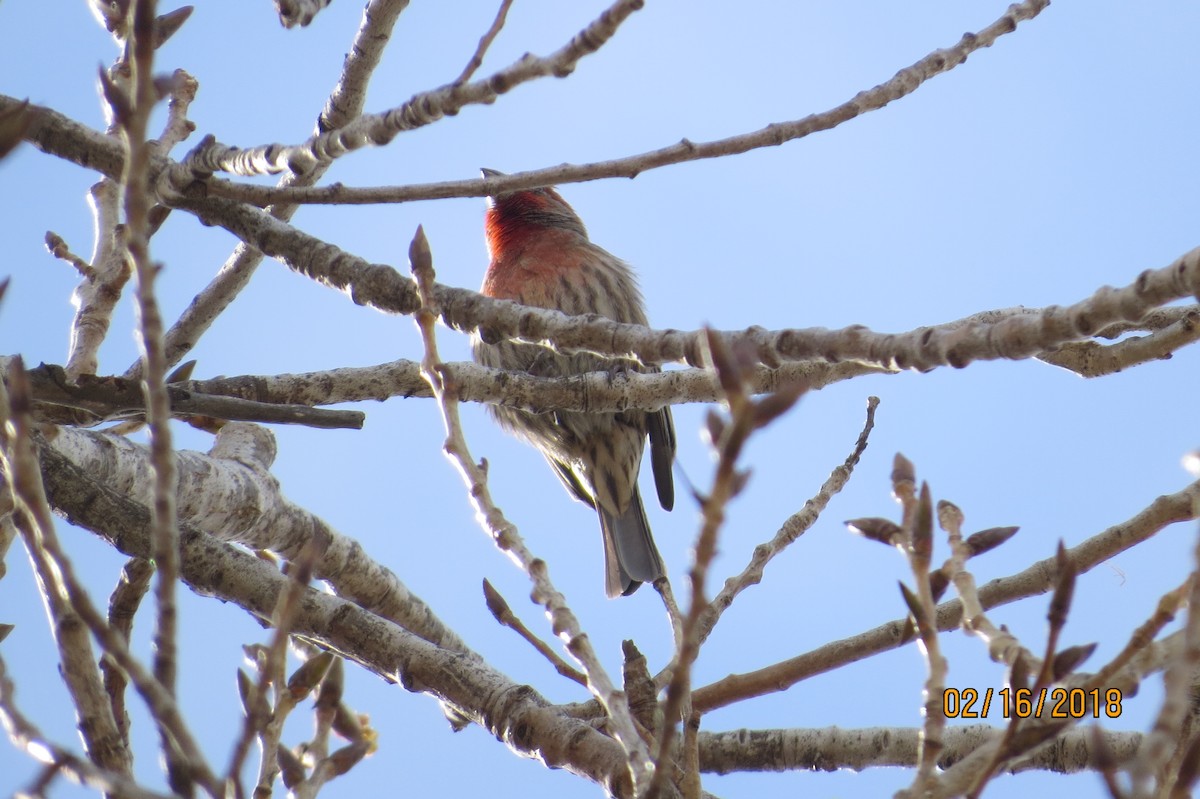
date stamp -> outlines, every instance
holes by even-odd
[[[948,688],[943,691],[942,706],[943,713],[947,718],[986,719],[995,710],[999,710],[1003,719],[1052,719],[1119,718],[1122,712],[1122,691],[1112,687],[1107,690],[1057,687],[1036,689],[1021,688],[985,689],[981,692],[972,688]]]

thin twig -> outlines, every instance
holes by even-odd
[[[46,738],[40,730],[18,708],[15,701],[15,687],[8,675],[4,659],[0,656],[0,718],[14,746],[40,761],[47,762],[54,769],[65,773],[81,784],[110,796],[119,796],[131,799],[179,799],[174,796],[159,793],[142,787],[127,775],[100,767]]]
[[[496,17],[489,29],[480,40],[476,49],[468,63],[458,78],[453,81],[453,85],[460,85],[466,83],[475,72],[482,64],[484,56],[492,43],[504,25],[507,14],[514,0],[502,0],[501,4]]]
[[[701,799],[702,789],[700,775],[699,735],[701,723],[701,714],[691,710],[689,702],[684,714],[681,766],[683,774],[681,782],[681,791],[685,799]]]
[[[668,405],[720,402],[722,391],[711,371],[703,368],[673,369],[665,372],[643,373],[630,370],[615,375],[603,370],[558,378],[545,378],[483,366],[469,362],[445,362],[443,368],[458,389],[459,402],[478,402],[541,412],[551,409],[600,413],[656,409]],[[433,397],[432,391],[420,375],[420,363],[404,359],[368,367],[346,367],[302,374],[246,375],[187,381],[177,386],[193,396],[229,396],[264,404],[299,407],[404,397]],[[866,374],[893,374],[887,370],[856,363],[829,364],[806,361],[782,364],[776,368],[757,366],[750,379],[750,389],[754,395],[774,391],[783,385],[803,381],[815,390]],[[46,399],[59,395],[59,387],[47,387]],[[35,396],[41,396],[35,382]]]
[[[1137,655],[1149,647],[1161,631],[1174,620],[1180,609],[1187,606],[1187,601],[1193,594],[1196,577],[1194,572],[1178,586],[1160,597],[1153,615],[1135,630],[1122,650],[1094,674],[1087,687],[1105,689],[1116,674],[1127,667]]]
[[[658,580],[653,583],[654,588],[659,594],[663,602],[672,630],[674,652],[679,651],[683,644],[683,616],[675,597],[669,580]],[[667,666],[655,679],[655,686],[659,689],[665,687],[670,678],[671,667]]]
[[[342,127],[360,114],[365,102],[367,85],[382,56],[385,45],[389,42],[394,24],[410,0],[370,0],[363,12],[363,19],[347,54],[341,74],[318,119],[317,132]],[[242,243],[236,247],[212,281],[201,290],[163,337],[167,362],[172,365],[181,361],[212,324],[247,285],[264,256],[260,250]],[[326,172],[326,167],[319,166],[301,175],[287,173],[277,185],[284,190],[314,186]],[[284,221],[289,220],[299,207],[293,204],[276,203],[266,210],[274,217]],[[142,374],[139,360],[128,368],[124,376],[136,379]]]
[[[167,120],[158,138],[150,143],[158,154],[167,155],[174,146],[186,140],[195,129],[195,124],[187,118],[187,112],[197,93],[199,85],[195,78],[182,69],[176,69],[168,84],[169,95]]]
[[[534,634],[515,614],[508,603],[489,581],[485,579],[483,585],[486,603],[489,610],[498,623],[513,630],[531,645],[538,652],[549,661],[558,673],[586,687],[588,678],[565,662],[553,649]]]
[[[64,369],[55,365],[43,364],[29,371],[33,397],[39,404],[36,417],[40,420],[74,424],[80,426],[105,422],[145,419],[145,396],[139,381],[118,377],[100,377],[84,375],[70,381]],[[172,416],[202,416],[229,421],[247,421],[282,424],[296,424],[325,429],[361,429],[366,415],[359,411],[315,409],[305,405],[263,402],[238,397],[204,394],[181,385],[171,384],[166,387]]]
[[[47,231],[45,238],[45,243],[48,251],[56,258],[71,264],[86,281],[93,281],[96,277],[96,273],[92,266],[79,256],[72,252],[64,239],[52,231]]]
[[[38,545],[35,551],[44,562],[41,568],[49,590],[62,597],[103,649],[129,677],[148,707],[167,745],[186,759],[188,772],[216,799],[224,795],[220,783],[208,767],[197,743],[191,734],[173,697],[130,653],[125,637],[109,626],[84,589],[57,536],[37,465],[32,429],[29,422],[27,384],[24,380],[21,360],[17,357],[10,366],[7,383],[12,394],[13,428],[16,433],[9,446],[16,446],[18,454],[12,459],[20,479],[10,475],[30,519],[36,526]],[[7,404],[0,392],[0,410]],[[112,741],[120,741],[120,736],[113,730]]]
[[[1194,678],[1200,666],[1200,579],[1193,579],[1190,588],[1184,625],[1184,647],[1180,654],[1168,664],[1163,677],[1164,695],[1160,709],[1149,732],[1144,739],[1131,773],[1136,796],[1149,795],[1148,786],[1151,780],[1163,778],[1163,769],[1180,743],[1179,734],[1193,701],[1191,691]],[[1200,535],[1194,545],[1195,568],[1200,568]]]
[[[1157,360],[1165,360],[1171,358],[1174,352],[1200,339],[1200,310],[1194,306],[1170,325],[1145,336],[1135,337],[1110,345],[1102,345],[1094,341],[1069,343],[1056,350],[1038,356],[1039,360],[1068,369],[1087,378],[1092,378],[1114,374],[1131,367]]]
[[[255,795],[268,794],[279,769],[276,753],[283,724],[294,703],[286,704],[283,698],[285,692],[282,678],[286,665],[287,644],[297,616],[301,599],[309,586],[315,564],[321,559],[330,543],[330,537],[321,530],[314,530],[314,534],[296,559],[290,563],[288,588],[280,594],[271,622],[273,627],[272,639],[265,649],[265,661],[260,665],[258,682],[254,689],[256,698],[264,698],[273,683],[276,687],[277,702],[269,724],[252,712],[245,712],[242,728],[231,755],[225,778],[227,784],[236,786],[239,799],[241,795],[239,775],[255,736],[259,737],[262,754],[258,784]]]
[[[868,397],[865,423],[852,451],[845,461],[834,469],[815,495],[808,500],[800,511],[788,518],[770,541],[756,546],[750,560],[739,574],[729,579],[711,603],[700,628],[701,641],[706,640],[723,614],[742,591],[760,582],[767,564],[814,525],[831,499],[838,494],[848,482],[867,445],[870,434],[874,426],[875,412],[879,404],[879,397]]]
[[[154,631],[153,673],[157,684],[170,696],[175,697],[178,669],[176,588],[179,580],[178,521],[176,512],[177,472],[170,428],[171,408],[165,382],[167,367],[163,339],[163,322],[155,294],[158,266],[152,262],[149,249],[150,227],[149,166],[154,147],[146,140],[150,116],[158,97],[152,72],[154,68],[156,0],[135,0],[125,57],[131,72],[128,106],[111,103],[128,152],[122,181],[125,218],[125,242],[134,270],[147,421],[149,429],[151,460],[154,472],[153,515],[155,528],[153,556],[156,568],[155,595],[158,616]],[[186,795],[191,789],[193,775],[170,744],[164,727],[162,745],[171,788]]]
[[[244,175],[268,174],[289,171],[307,172],[340,156],[368,145],[384,145],[399,133],[429,125],[470,105],[492,103],[502,94],[524,83],[544,77],[567,77],[582,59],[603,47],[616,33],[626,19],[644,5],[644,0],[615,0],[611,5],[555,52],[543,58],[527,54],[509,66],[487,77],[468,84],[451,84],[418,94],[401,106],[379,113],[362,116],[340,128],[321,133],[298,145],[288,146],[272,144],[243,149],[221,145],[210,135],[188,154],[182,164],[165,172],[161,192],[177,193],[195,179],[220,171]]]
[[[896,632],[904,627],[902,621],[894,620],[865,631],[827,644],[793,658],[751,672],[731,675],[695,690],[694,702],[702,713],[754,696],[761,696],[787,689],[801,680],[900,646],[904,641]],[[1177,492],[1159,497],[1137,514],[1087,539],[1068,550],[1080,575],[1151,537],[1169,525],[1194,519],[1193,499],[1200,496],[1200,480]],[[987,609],[1043,593],[1053,585],[1054,558],[1046,558],[1012,575],[992,580],[978,590],[980,607]],[[962,601],[955,599],[939,604],[936,615],[938,630],[957,628],[963,618]]]
[[[110,627],[124,636],[126,641],[132,640],[133,620],[140,603],[150,586],[154,568],[150,560],[142,558],[131,558],[122,569],[120,580],[110,597],[108,619]],[[126,710],[125,691],[128,680],[111,656],[106,653],[100,660],[100,666],[115,721],[126,746],[130,747],[129,730],[129,718]]]
[[[575,616],[551,581],[547,564],[530,552],[516,528],[491,499],[485,467],[474,460],[469,451],[461,425],[455,391],[440,368],[435,329],[439,308],[433,291],[434,271],[428,242],[420,226],[410,247],[409,256],[422,304],[415,317],[423,342],[422,374],[429,383],[437,399],[447,434],[444,449],[467,483],[469,499],[476,512],[477,519],[499,548],[509,554],[527,574],[534,586],[533,596],[546,610],[555,633],[583,668],[589,689],[600,702],[607,715],[610,732],[626,752],[632,784],[640,790],[650,778],[651,766],[646,748],[638,734],[624,694],[614,685]]]
[[[494,191],[507,191],[617,177],[631,178],[657,167],[742,153],[795,140],[829,129],[909,95],[925,82],[962,64],[970,54],[995,43],[1001,36],[1015,31],[1019,22],[1032,19],[1049,5],[1049,0],[1028,0],[1011,6],[996,21],[976,33],[967,33],[951,47],[936,50],[897,72],[894,77],[855,96],[832,109],[796,120],[773,123],[762,129],[719,140],[698,143],[685,139],[675,144],[633,156],[579,166],[564,165],[510,175],[499,179],[449,181],[441,183],[401,187],[357,188],[341,186],[285,190],[213,179],[208,182],[212,194],[262,207],[275,202],[359,204],[390,203],[457,197],[485,196]],[[388,142],[396,133],[429,123],[470,103],[495,101],[496,92],[490,85],[494,80],[506,90],[519,83],[563,69],[561,56],[568,47],[545,59],[527,57],[488,78],[463,86],[453,85],[417,95],[402,107],[363,118],[353,131],[347,130],[332,141],[317,139],[295,146],[264,145],[248,150],[212,146],[197,165],[209,171],[228,171],[243,174],[277,171],[295,158],[315,160],[334,157],[357,147]],[[631,6],[640,6],[640,2],[615,3],[606,14],[619,10],[627,16]],[[191,173],[182,169],[177,181],[191,180]]]
[[[110,327],[113,312],[131,273],[124,248],[120,245],[118,232],[120,199],[118,181],[106,176],[90,188],[88,198],[94,220],[95,238],[90,263],[74,293],[77,300],[76,312],[71,325],[71,337],[66,366],[67,375],[74,379],[86,374],[95,374],[98,368],[98,352]],[[65,243],[47,233],[47,244],[58,258],[60,249],[65,249]]]
[[[893,493],[903,509],[903,538],[916,589],[900,586],[920,637],[922,654],[926,662],[927,674],[923,691],[923,724],[917,752],[917,766],[911,789],[912,796],[925,796],[935,783],[938,758],[944,747],[943,739],[946,723],[943,701],[948,663],[942,654],[936,622],[937,602],[932,593],[930,566],[932,551],[933,513],[931,493],[927,483],[922,483],[918,494],[911,463],[898,454],[893,474]]]
[[[716,552],[718,535],[724,523],[726,506],[745,486],[750,473],[737,470],[737,461],[752,432],[767,425],[791,408],[806,388],[805,384],[795,384],[755,401],[747,388],[754,365],[737,350],[730,349],[719,335],[706,329],[707,358],[723,389],[730,416],[725,420],[712,411],[707,418],[707,430],[717,455],[717,464],[712,487],[707,495],[699,496],[702,513],[702,523],[693,548],[693,561],[689,573],[691,596],[676,642],[654,757],[655,769],[645,797],[654,799],[664,790],[671,772],[670,763],[676,723],[691,719],[694,711],[691,693],[691,669],[703,642],[699,632],[710,607],[706,592],[708,572]],[[690,785],[689,793],[694,796],[700,790],[698,783]]]
[[[106,698],[102,679],[87,631],[81,620],[85,613],[72,600],[64,585],[80,590],[69,563],[54,534],[53,519],[42,484],[39,464],[33,444],[27,384],[23,379],[22,362],[18,357],[0,382],[0,470],[4,495],[11,495],[14,522],[23,539],[35,572],[59,657],[59,669],[80,722],[79,728],[90,757],[101,769],[125,776],[131,775],[132,759]]]

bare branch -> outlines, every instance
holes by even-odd
[[[711,330],[705,330],[706,357],[722,388],[729,418],[722,418],[710,410],[708,432],[717,461],[711,489],[707,494],[697,493],[702,515],[701,525],[694,544],[692,564],[688,572],[691,595],[688,609],[681,621],[662,713],[663,718],[655,748],[655,770],[645,799],[655,799],[667,785],[676,722],[691,728],[685,744],[684,760],[695,762],[694,735],[699,726],[699,711],[693,708],[691,670],[704,641],[702,632],[705,620],[711,613],[707,592],[708,573],[716,553],[718,536],[724,524],[727,504],[742,491],[750,474],[736,466],[747,441],[754,432],[765,427],[792,407],[807,388],[803,383],[787,386],[758,400],[751,398],[747,384],[754,365],[740,350],[728,347],[723,339]],[[686,795],[694,796],[699,792],[698,775],[685,769],[683,778]]]
[[[1084,377],[1091,378],[1113,374],[1134,366],[1156,360],[1165,360],[1171,358],[1174,352],[1200,339],[1200,309],[1192,305],[1180,318],[1168,326],[1143,337],[1136,337],[1107,346],[1091,341],[1065,344],[1060,349],[1037,356],[1039,360],[1068,369]]]
[[[28,104],[29,121],[23,137],[45,153],[59,157],[88,169],[95,170],[114,180],[119,179],[125,158],[125,151],[117,140],[75,121],[48,107]],[[0,93],[0,114],[12,113],[13,109],[22,107],[26,102]]]
[[[894,479],[893,494],[903,509],[902,533],[905,553],[912,571],[915,588],[909,590],[902,582],[900,586],[921,641],[920,651],[926,663],[927,674],[922,693],[922,732],[918,740],[917,765],[911,789],[906,795],[924,796],[935,783],[938,760],[944,747],[943,737],[947,728],[943,703],[948,663],[942,652],[936,622],[937,600],[932,591],[930,569],[932,551],[933,509],[930,487],[923,481],[918,494],[914,479]]]
[[[1066,307],[1055,306],[1031,312],[1024,310],[999,322],[954,323],[924,328],[897,336],[875,333],[859,326],[837,331],[820,329],[768,331],[755,328],[725,335],[750,341],[763,364],[817,357],[835,361],[855,360],[890,368],[930,369],[946,365],[961,367],[977,360],[1020,359],[1043,354],[1072,341],[1088,338],[1113,325],[1137,322],[1166,303],[1200,294],[1200,250],[1193,250],[1165,268],[1145,271],[1136,282],[1122,289],[1101,289],[1093,296]],[[698,334],[670,330],[647,335],[643,328],[608,321],[572,322],[557,312],[492,300],[465,289],[439,287],[435,290],[447,324],[465,331],[486,323],[497,335],[553,343],[559,348],[636,357],[647,363],[683,362],[699,365]],[[370,264],[249,207],[216,198],[183,198],[174,201],[209,223],[224,227],[247,243],[285,262],[293,269],[353,296],[356,301],[386,312],[408,314],[417,308],[413,282],[389,269]],[[68,135],[70,146],[55,147],[56,154],[75,153],[75,146],[103,150],[92,133],[58,115],[51,116],[55,132]],[[41,114],[30,130],[46,134],[48,124]],[[40,135],[42,146],[59,144],[61,136]],[[9,98],[0,98],[0,111],[5,105]]]
[[[527,642],[540,654],[545,657],[559,674],[587,688],[587,677],[572,667],[551,648],[537,637],[520,619],[512,610],[508,603],[489,581],[485,579],[483,585],[486,603],[489,611],[499,624],[511,629]]]
[[[954,46],[934,51],[877,86],[861,92],[835,108],[797,120],[771,124],[760,130],[710,142],[695,143],[685,138],[677,144],[633,156],[579,166],[563,165],[486,180],[465,180],[404,187],[358,188],[336,185],[298,190],[279,189],[210,179],[211,194],[263,206],[276,202],[354,204],[392,203],[455,197],[482,197],[491,193],[617,177],[632,178],[651,169],[695,160],[724,157],[784,143],[824,131],[911,94],[925,82],[960,65],[975,51],[993,45],[998,38],[1015,30],[1019,22],[1033,18],[1049,5],[1049,0],[1028,0],[1010,6],[1000,18],[977,33],[967,33]],[[198,154],[196,162],[202,169],[250,174],[286,168],[290,159],[302,158],[319,161],[366,144],[386,144],[396,133],[435,121],[443,114],[456,112],[468,102],[492,102],[496,96],[480,85],[503,79],[503,92],[517,83],[549,72],[527,75],[517,72],[524,60],[484,81],[461,88],[456,84],[415,97],[401,108],[363,119],[360,125],[341,133],[347,141],[314,141],[294,147],[269,146],[247,151],[226,148]],[[176,184],[184,184],[181,171]],[[463,98],[471,88],[471,100]],[[406,116],[394,122],[392,116]]]
[[[847,638],[832,642],[802,655],[756,671],[731,675],[695,691],[694,701],[703,713],[752,696],[760,696],[783,690],[806,678],[899,646],[904,641],[898,633],[903,627],[903,620],[895,620]],[[1200,496],[1200,480],[1178,492],[1158,497],[1143,510],[1126,521],[1113,526],[1067,550],[1081,575],[1116,555],[1148,539],[1169,525],[1195,518],[1193,499]],[[1054,584],[1053,557],[1036,562],[1018,573],[991,581],[979,590],[980,607],[989,609],[1044,592]],[[939,604],[937,611],[937,628],[944,631],[958,627],[962,618],[962,602],[956,599]]]
[[[857,771],[871,768],[915,766],[920,730],[879,727],[867,729],[834,728],[822,729],[766,729],[700,733],[701,769],[707,772],[720,774],[743,771],[825,770],[832,763]],[[1039,770],[1065,774],[1098,769],[1105,757],[1112,757],[1117,766],[1128,765],[1144,736],[1135,732],[1103,732],[1103,739],[1109,751],[1107,755],[1094,745],[1088,729],[1074,729],[1064,732],[1059,739],[1060,745],[1042,749],[1010,766],[1015,773]],[[939,758],[946,768],[959,762],[996,735],[998,729],[984,724],[947,727],[944,734],[945,748]]]
[[[149,588],[154,569],[150,560],[142,558],[131,558],[122,569],[120,580],[110,597],[108,616],[108,624],[114,631],[118,632],[128,641],[132,639],[133,619],[142,599]],[[100,666],[116,725],[126,746],[130,747],[129,730],[129,718],[126,710],[125,691],[128,680],[112,657],[106,654],[101,657]]]
[[[593,781],[620,798],[633,796],[624,752],[617,743],[584,722],[558,712],[528,686],[520,686],[478,659],[467,669],[462,668],[463,654],[431,643],[353,603],[329,594],[308,590],[294,631],[343,653],[390,681],[402,684],[408,691],[427,691],[517,750],[539,758],[550,767],[562,767]],[[40,450],[49,498],[75,522],[97,533],[127,555],[145,557],[150,553],[150,517],[147,509],[98,482],[54,450],[44,446]],[[252,555],[206,535],[185,522],[181,526],[181,560],[183,580],[198,593],[236,603],[258,618],[269,618],[288,579],[275,568]]]
[[[447,433],[444,450],[460,473],[469,490],[469,498],[481,525],[500,549],[508,554],[526,573],[534,586],[533,598],[545,608],[555,633],[583,668],[589,689],[605,710],[612,734],[626,753],[629,777],[640,792],[653,775],[648,752],[636,729],[626,698],[609,677],[578,620],[550,579],[548,565],[528,549],[514,524],[509,521],[491,498],[487,482],[486,465],[476,462],[470,453],[462,428],[453,386],[441,371],[434,326],[439,312],[434,293],[434,270],[428,241],[419,226],[410,247],[409,255],[422,304],[415,316],[424,347],[421,371],[437,398]]]
[[[1144,738],[1131,774],[1135,787],[1141,791],[1150,780],[1155,780],[1160,784],[1173,782],[1165,772],[1165,767],[1176,753],[1176,749],[1184,746],[1182,732],[1193,702],[1191,691],[1195,677],[1200,668],[1200,579],[1195,578],[1200,567],[1200,536],[1194,548],[1196,561],[1187,601],[1187,614],[1183,629],[1184,645],[1181,652],[1167,664],[1164,676],[1164,695],[1159,712],[1148,735]]]
[[[737,332],[721,332],[733,345],[748,348],[758,361],[772,367],[784,361],[820,358],[833,363],[854,360],[889,368],[928,370],[941,366],[964,367],[978,360],[1024,359],[1094,335],[1098,330],[1119,322],[1136,322],[1153,309],[1185,297],[1200,296],[1200,251],[1197,247],[1164,268],[1143,271],[1134,282],[1122,288],[1101,287],[1093,295],[1068,306],[1052,306],[992,323],[953,323],[921,328],[902,334],[881,334],[859,325],[835,331],[819,328],[770,331],[755,327]],[[604,319],[582,321],[551,310],[522,306],[506,300],[495,300],[465,289],[438,286],[433,289],[444,320],[452,327],[469,331],[486,324],[494,335],[545,344],[552,342],[558,350],[635,357],[645,363],[683,362],[701,366],[703,332],[657,331]],[[412,314],[418,306],[414,283],[387,266],[369,263],[246,206],[215,198],[196,200],[182,198],[178,204],[278,258],[295,271],[352,296],[355,301],[389,313]]]
[[[481,366],[470,362],[443,362],[442,369],[456,385],[459,401],[504,405],[540,412],[553,409],[595,412],[616,412],[634,409],[654,411],[667,405],[718,402],[722,397],[720,388],[711,370],[699,368],[650,373],[627,371],[619,373],[593,372],[562,378],[543,378]],[[263,376],[249,375],[180,382],[179,387],[198,395],[224,395],[264,404],[299,404],[303,406],[405,397],[429,397],[433,396],[415,361],[400,360],[368,367],[349,367],[317,372]],[[797,362],[783,364],[777,368],[756,367],[750,378],[750,390],[755,394],[770,393],[789,383],[805,380],[814,390],[865,374],[889,374],[888,370],[851,362],[835,364]]]
[[[184,509],[183,520],[230,541],[236,541],[251,548],[271,550],[296,559],[313,536],[329,536],[332,543],[317,567],[317,575],[331,584],[338,593],[450,651],[470,653],[460,638],[450,629],[388,569],[371,559],[358,542],[336,531],[322,519],[286,499],[269,468],[276,454],[274,437],[265,429],[245,423],[229,423],[222,427],[208,455],[190,451],[177,452],[177,465],[180,475],[179,507]],[[119,436],[64,427],[53,429],[42,452],[55,451],[89,474],[103,474],[109,484],[126,492],[133,501],[150,504],[151,466],[147,449]],[[108,518],[106,525],[119,525],[120,519]]]
[[[131,756],[108,704],[83,613],[71,599],[71,592],[81,593],[68,560],[55,535],[53,519],[43,487],[37,455],[33,444],[27,384],[22,378],[21,362],[18,358],[0,382],[0,466],[5,494],[15,508],[13,519],[32,561],[59,657],[59,668],[79,719],[79,728],[90,759],[102,770],[128,777],[131,773]]]
[[[195,124],[187,118],[187,112],[197,93],[199,85],[195,78],[182,69],[177,69],[166,83],[169,98],[168,105],[168,117],[160,137],[150,143],[156,154],[166,156],[173,147],[188,138],[195,129]]]
[[[143,419],[145,404],[143,393],[138,382],[124,378],[83,375],[72,383],[60,367],[43,364],[29,372],[34,400],[38,403],[34,414],[39,420],[80,425]],[[294,424],[323,428],[346,428],[361,429],[365,416],[362,412],[318,410],[304,405],[271,403],[226,396],[215,396],[168,384],[167,392],[172,416],[205,416],[223,420]],[[0,363],[8,360],[0,355]]]
[[[463,71],[452,84],[459,85],[466,83],[475,72],[482,64],[484,56],[491,44],[499,33],[505,22],[507,14],[514,0],[502,0],[496,17],[489,29],[480,40],[476,49]]]
[[[37,727],[20,711],[15,702],[15,687],[8,675],[4,660],[0,656],[0,717],[14,746],[38,760],[49,763],[55,770],[61,770],[79,783],[109,795],[127,797],[131,799],[178,799],[143,788],[127,775],[98,766],[76,755],[64,747],[48,740]]]
[[[865,424],[856,442],[854,449],[844,462],[833,470],[816,495],[806,501],[802,509],[787,519],[770,541],[755,547],[750,561],[739,574],[726,580],[725,585],[711,603],[699,630],[701,642],[706,640],[724,612],[742,591],[760,582],[766,567],[772,559],[811,528],[830,501],[848,482],[867,445],[870,433],[873,429],[875,412],[879,402],[878,397],[869,397]]]
[[[181,166],[172,170],[169,179],[177,189],[183,189],[198,174],[204,176],[219,171],[248,175],[276,173],[286,171],[302,174],[363,146],[387,144],[399,133],[428,125],[469,105],[492,103],[502,94],[523,83],[542,77],[567,77],[582,58],[600,49],[632,13],[642,7],[644,0],[618,0],[557,51],[543,58],[527,54],[516,62],[485,79],[464,85],[453,84],[416,95],[403,105],[380,113],[363,116],[338,129],[319,134],[302,144],[291,146],[273,144],[244,149],[220,145],[210,136],[188,155]]]
[[[170,428],[171,406],[165,382],[167,368],[163,340],[163,322],[155,294],[155,281],[159,267],[150,260],[150,218],[149,169],[153,148],[147,140],[149,118],[157,99],[152,70],[154,65],[156,4],[153,0],[135,0],[126,57],[131,69],[130,94],[133,105],[129,114],[116,113],[128,154],[122,179],[125,218],[124,241],[135,277],[146,414],[150,435],[150,456],[153,474],[154,559],[156,566],[155,594],[158,616],[154,634],[154,677],[172,699],[176,695],[177,659],[177,612],[175,592],[179,569],[176,500],[178,480]],[[164,729],[164,751],[172,789],[185,794],[191,790],[191,774],[167,743]]]
[[[116,180],[106,177],[90,187],[89,202],[94,219],[94,244],[90,263],[85,271],[72,259],[83,278],[72,296],[76,309],[75,317],[72,321],[70,347],[65,370],[72,380],[86,374],[95,374],[98,368],[98,351],[108,332],[115,307],[132,272],[119,232],[120,190]],[[47,245],[57,257],[69,257],[65,243],[47,233]]]
[[[409,0],[369,0],[364,9],[361,22],[345,58],[341,74],[318,119],[316,130],[320,132],[341,128],[359,116],[365,106],[366,90],[372,76],[382,57],[386,45],[390,42],[393,29],[400,15],[409,6]]]
[[[52,231],[47,231],[45,238],[45,242],[47,249],[54,257],[65,261],[74,267],[79,274],[86,280],[94,280],[95,272],[89,263],[71,251],[64,239]]]
[[[317,133],[342,126],[360,114],[365,102],[367,85],[382,56],[385,45],[390,41],[392,29],[400,14],[408,4],[408,0],[370,0],[364,10],[362,21],[346,57],[342,72],[317,121]],[[234,250],[216,276],[197,296],[164,336],[168,364],[176,364],[191,350],[202,335],[248,283],[262,259],[262,252],[241,243]],[[324,174],[327,168],[319,166],[302,175],[288,174],[278,183],[283,189],[313,186]],[[287,222],[298,209],[294,204],[275,204],[267,210],[276,218]],[[136,379],[141,375],[139,361],[126,370],[125,376]]]
[[[226,784],[236,784],[252,741],[258,737],[262,754],[255,796],[269,795],[274,781],[280,770],[278,754],[284,724],[291,711],[310,693],[324,676],[334,657],[331,652],[313,653],[293,678],[285,684],[288,640],[300,610],[300,604],[312,578],[314,568],[331,542],[328,536],[314,535],[290,566],[288,587],[280,594],[270,620],[273,630],[270,642],[262,651],[258,683],[249,689],[252,696],[247,704],[254,708],[263,705],[270,686],[275,686],[275,704],[266,719],[247,708],[240,736],[234,747],[225,776]]]
[[[188,773],[215,798],[221,793],[171,694],[130,653],[123,635],[109,627],[84,590],[56,535],[43,482],[45,475],[39,473],[37,465],[49,450],[39,445],[34,455],[35,437],[29,427],[26,395],[25,396],[19,359],[7,376],[14,395],[13,414],[16,434],[9,443],[13,456],[5,456],[5,469],[15,495],[22,497],[23,513],[18,516],[19,527],[22,516],[31,522],[31,530],[23,532],[40,564],[39,571],[47,586],[45,595],[64,608],[56,615],[61,617],[66,608],[86,626],[86,632],[75,623],[84,640],[71,643],[72,658],[86,658],[92,670],[96,668],[86,636],[89,631],[129,677],[147,704],[163,736],[186,762]],[[79,707],[94,709],[98,718],[104,718],[108,728],[104,739],[112,746],[119,746],[121,739],[112,720],[110,707],[102,701],[103,693],[97,672],[93,691],[97,699],[84,702]],[[128,771],[128,757],[126,753],[120,757],[126,765],[118,770]],[[0,409],[8,406],[7,397],[0,397]],[[150,555],[149,549],[142,556]]]

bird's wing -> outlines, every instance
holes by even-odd
[[[571,495],[590,507],[595,507],[595,502],[592,496],[569,465],[546,454],[546,460]]]
[[[676,451],[676,438],[670,406],[667,406],[656,412],[647,414],[647,422],[651,452],[651,464],[660,505],[669,512],[673,508],[674,498],[674,490],[672,469]]]

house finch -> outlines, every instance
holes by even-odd
[[[572,496],[597,510],[604,544],[607,596],[632,594],[642,582],[650,582],[664,575],[664,565],[652,539],[637,482],[646,435],[650,437],[652,466],[661,507],[671,510],[674,498],[671,468],[675,451],[675,435],[669,407],[656,412],[591,413],[570,411],[538,413],[493,405],[490,412],[502,427],[536,446]],[[634,273],[627,264],[590,242],[581,219],[553,188],[505,192],[488,198],[486,237],[491,260],[481,290],[485,295],[577,315],[595,313],[620,322],[648,324]],[[584,353],[564,355],[541,346],[508,341],[486,342],[477,335],[473,341],[474,360],[486,366],[551,378],[598,371],[658,371],[633,361]],[[485,178],[503,174],[483,169]]]

